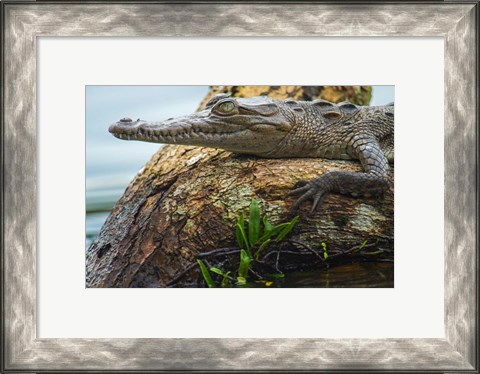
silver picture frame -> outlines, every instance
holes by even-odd
[[[479,1],[423,2],[276,2],[240,3],[218,2],[65,2],[3,1],[2,5],[2,135],[2,368],[3,372],[70,371],[167,371],[171,370],[312,371],[449,371],[478,372],[478,220],[478,87],[478,41]],[[429,339],[36,339],[36,332],[36,229],[37,225],[36,180],[37,161],[36,138],[36,42],[40,36],[278,36],[435,36],[444,38],[445,96],[444,112],[445,128],[445,229],[445,252],[444,310],[445,338]]]

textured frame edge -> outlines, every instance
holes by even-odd
[[[445,231],[444,235],[445,297],[445,330],[447,340],[478,369],[478,302],[474,295],[478,295],[478,244],[477,239],[478,169],[477,159],[478,147],[477,139],[478,133],[478,50],[478,26],[479,5],[468,12],[445,36],[445,114],[444,118],[445,124]],[[472,336],[462,325],[470,326],[477,334]],[[470,193],[465,190],[465,186],[476,186]],[[464,154],[457,154],[460,148]]]
[[[36,232],[35,205],[36,167],[35,157],[36,135],[36,61],[36,37],[40,35],[139,35],[138,26],[134,21],[123,25],[115,24],[116,18],[103,25],[83,27],[74,19],[88,7],[98,18],[113,12],[118,16],[134,13],[145,17],[153,7],[174,7],[166,4],[132,5],[55,5],[55,18],[64,17],[68,22],[47,26],[53,4],[2,4],[5,18],[4,71],[4,143],[4,247],[4,359],[6,370],[56,370],[60,364],[63,370],[96,370],[110,368],[119,370],[188,369],[202,370],[253,369],[315,370],[321,369],[454,370],[474,371],[477,366],[476,283],[477,260],[476,253],[476,136],[478,116],[477,85],[468,81],[476,82],[478,55],[467,52],[477,49],[478,4],[451,4],[409,5],[409,11],[416,7],[414,16],[400,5],[357,5],[370,12],[370,22],[359,19],[352,5],[317,4],[288,6],[293,15],[277,29],[271,19],[282,22],[281,11],[272,12],[263,5],[250,6],[246,15],[255,22],[253,26],[237,15],[239,4],[223,10],[224,15],[233,17],[234,33],[221,21],[209,26],[191,21],[184,32],[177,26],[196,5],[186,5],[181,19],[161,27],[152,24],[144,33],[158,35],[280,35],[438,35],[445,36],[445,175],[445,191],[461,191],[458,199],[445,200],[445,246],[453,245],[457,251],[445,251],[445,318],[447,339],[384,339],[380,340],[348,339],[231,339],[227,341],[220,339],[35,339],[36,323],[36,285],[35,250]],[[397,25],[384,32],[381,17],[387,17]],[[144,359],[140,361],[127,355],[133,351]],[[433,21],[428,15],[437,10],[437,19]],[[106,354],[112,357],[111,362],[100,358]],[[465,190],[473,182],[475,192]],[[184,352],[189,352],[189,361],[185,362]],[[222,5],[202,4],[202,8]],[[458,149],[466,150],[465,154],[457,154]],[[306,6],[313,10],[305,14]]]

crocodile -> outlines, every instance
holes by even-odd
[[[236,153],[253,155],[266,158],[320,158],[346,160],[359,160],[364,170],[363,172],[354,172],[335,170],[327,172],[311,180],[299,180],[288,195],[298,197],[291,208],[294,212],[306,201],[312,200],[311,212],[317,211],[328,192],[354,196],[381,196],[389,188],[388,165],[394,161],[394,103],[383,106],[358,106],[349,102],[333,103],[325,100],[301,101],[291,99],[279,100],[264,96],[248,98],[234,98],[226,94],[220,94],[213,97],[201,111],[188,115],[156,122],[123,118],[109,127],[109,131],[116,137],[121,139],[170,144],[192,145],[219,148]]]

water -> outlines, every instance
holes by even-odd
[[[360,287],[379,288],[389,288],[393,287],[394,281],[394,266],[393,262],[366,262],[364,263],[354,263],[341,265],[325,270],[316,270],[301,272],[295,272],[286,276],[285,280],[281,286],[295,288],[356,288]]]
[[[86,247],[88,248],[97,236],[101,227],[110,213],[109,211],[102,211],[100,212],[87,212],[86,227]]]
[[[129,182],[133,177],[129,173],[117,175],[94,175],[87,178],[86,187],[86,247],[88,248],[98,234],[102,226],[116,202],[120,198]]]

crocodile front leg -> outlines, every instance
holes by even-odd
[[[289,193],[288,196],[300,196],[292,206],[292,210],[296,211],[302,203],[308,200],[313,200],[311,212],[317,211],[325,197],[329,193],[335,193],[354,196],[366,196],[383,195],[388,188],[388,161],[375,139],[367,138],[357,138],[353,145],[353,150],[357,155],[365,171],[362,173],[356,172],[334,171],[328,172],[315,179],[309,180],[301,180],[296,184],[296,188]]]

